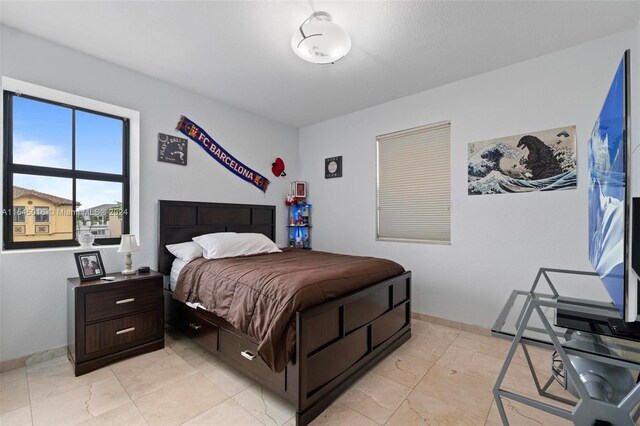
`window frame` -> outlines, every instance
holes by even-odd
[[[16,91],[5,89],[3,93],[3,176],[4,180],[3,191],[3,204],[4,212],[13,212],[13,174],[23,174],[71,179],[72,189],[72,207],[73,213],[72,240],[21,241],[17,242],[13,240],[13,218],[7,214],[3,214],[3,250],[68,247],[76,247],[80,245],[77,241],[77,232],[76,219],[77,215],[76,196],[76,180],[86,180],[121,183],[123,188],[122,195],[122,209],[128,213],[122,215],[122,234],[130,233],[131,210],[130,201],[131,192],[130,147],[131,142],[130,121],[129,117],[124,117],[66,103],[40,97],[23,94]],[[13,164],[13,101],[14,97],[19,97],[71,109],[72,113],[72,164],[70,169],[66,169],[44,166]],[[80,111],[114,119],[122,121],[122,174],[75,170],[76,134],[76,111]],[[120,237],[99,239],[94,245],[114,245],[120,243]]]

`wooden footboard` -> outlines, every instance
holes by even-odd
[[[297,313],[296,322],[296,353],[283,372],[277,373],[270,370],[257,354],[257,345],[250,337],[242,333],[220,318],[206,311],[192,309],[172,299],[172,293],[166,292],[168,323],[182,330],[208,350],[215,353],[228,364],[295,404],[296,408],[296,425],[306,425],[325,410],[340,394],[379,361],[410,338],[411,289],[410,285],[411,273],[407,272],[401,275],[367,287],[356,292]]]
[[[410,299],[411,291],[410,284],[411,272],[406,272],[400,276],[375,284],[357,292],[297,313],[296,371],[297,377],[296,424],[305,426],[325,410],[340,394],[379,361],[410,338]]]

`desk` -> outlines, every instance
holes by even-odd
[[[631,383],[629,390],[619,397],[617,403],[603,401],[592,397],[569,358],[578,357],[582,360],[598,361],[606,369],[624,373],[623,369],[640,370],[640,342],[612,335],[603,335],[603,326],[593,327],[591,331],[580,330],[580,338],[598,342],[590,347],[576,347],[572,335],[576,330],[556,325],[557,310],[579,316],[610,317],[620,317],[612,303],[608,303],[560,296],[551,280],[554,274],[595,275],[595,273],[541,268],[530,291],[513,290],[492,329],[493,336],[510,340],[512,343],[493,390],[494,396],[503,424],[509,425],[501,398],[507,398],[567,419],[578,425],[592,425],[598,420],[616,425],[634,425],[640,412],[632,413],[640,401],[640,384]],[[562,408],[502,389],[501,385],[519,344],[522,348],[539,395],[571,405],[571,410]],[[552,373],[552,359],[550,359],[549,378],[545,381],[540,379],[536,373],[526,346],[533,346],[554,350],[553,368],[563,367],[564,386],[573,386],[578,395],[577,402],[549,393],[548,388],[556,379]],[[543,283],[544,279],[550,288],[547,293],[540,292]]]

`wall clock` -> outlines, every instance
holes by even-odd
[[[325,159],[325,178],[327,179],[331,178],[342,177],[342,156],[338,156],[334,157],[330,157]]]
[[[188,140],[183,138],[173,136],[161,133],[158,133],[158,161],[159,161],[182,165],[187,165],[188,144]]]

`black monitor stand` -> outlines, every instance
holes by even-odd
[[[596,315],[584,314],[577,314],[573,311],[558,309],[556,313],[556,325],[560,327],[608,336],[612,336],[634,340],[640,340],[640,322],[627,323],[620,318],[616,318]],[[558,300],[564,303],[572,303],[566,301]]]

